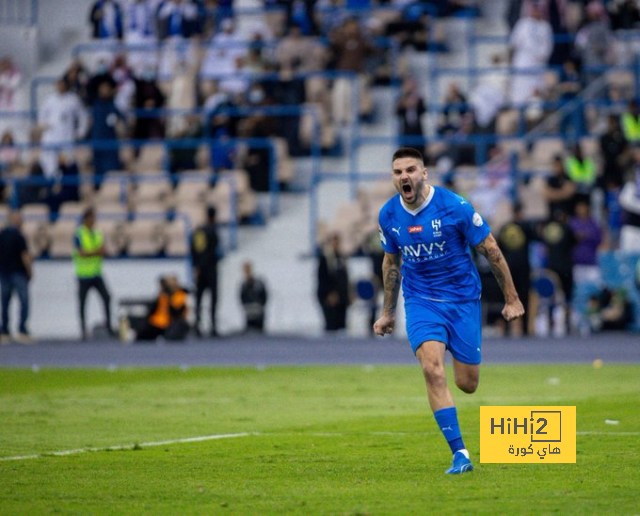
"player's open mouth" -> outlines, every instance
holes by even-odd
[[[407,195],[412,193],[413,190],[411,185],[409,184],[403,184],[402,187],[402,192]]]

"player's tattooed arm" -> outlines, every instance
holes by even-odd
[[[398,254],[385,253],[382,268],[383,275],[384,295],[383,309],[384,313],[391,315],[395,314],[398,299],[401,280],[399,256]]]
[[[505,259],[493,235],[489,234],[485,240],[475,247],[477,251],[487,258],[491,268],[492,272],[496,279],[504,295],[507,302],[517,300],[518,296],[513,282],[511,274]]]

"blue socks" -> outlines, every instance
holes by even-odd
[[[461,435],[458,422],[456,407],[448,407],[434,412],[435,418],[443,435],[447,441],[453,454],[460,450],[464,450],[465,448]]]

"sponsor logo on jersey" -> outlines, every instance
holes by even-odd
[[[444,248],[447,241],[442,242],[438,242],[427,244],[422,243],[413,245],[406,245],[402,247],[403,258],[409,261],[417,262],[418,261],[428,260],[441,257],[445,254]]]
[[[409,226],[408,228],[408,232],[411,234],[415,233],[419,233],[423,231],[423,226],[419,225],[421,226]]]

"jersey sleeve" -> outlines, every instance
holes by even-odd
[[[389,229],[390,228],[389,223],[388,216],[384,208],[379,215],[379,223],[378,228],[379,236],[383,250],[387,253],[392,254],[397,254],[398,250],[398,244],[391,235]]]
[[[478,212],[477,213],[471,204],[461,198],[458,210],[458,226],[461,231],[470,245],[474,247],[476,246],[486,239],[491,230],[488,224]]]

